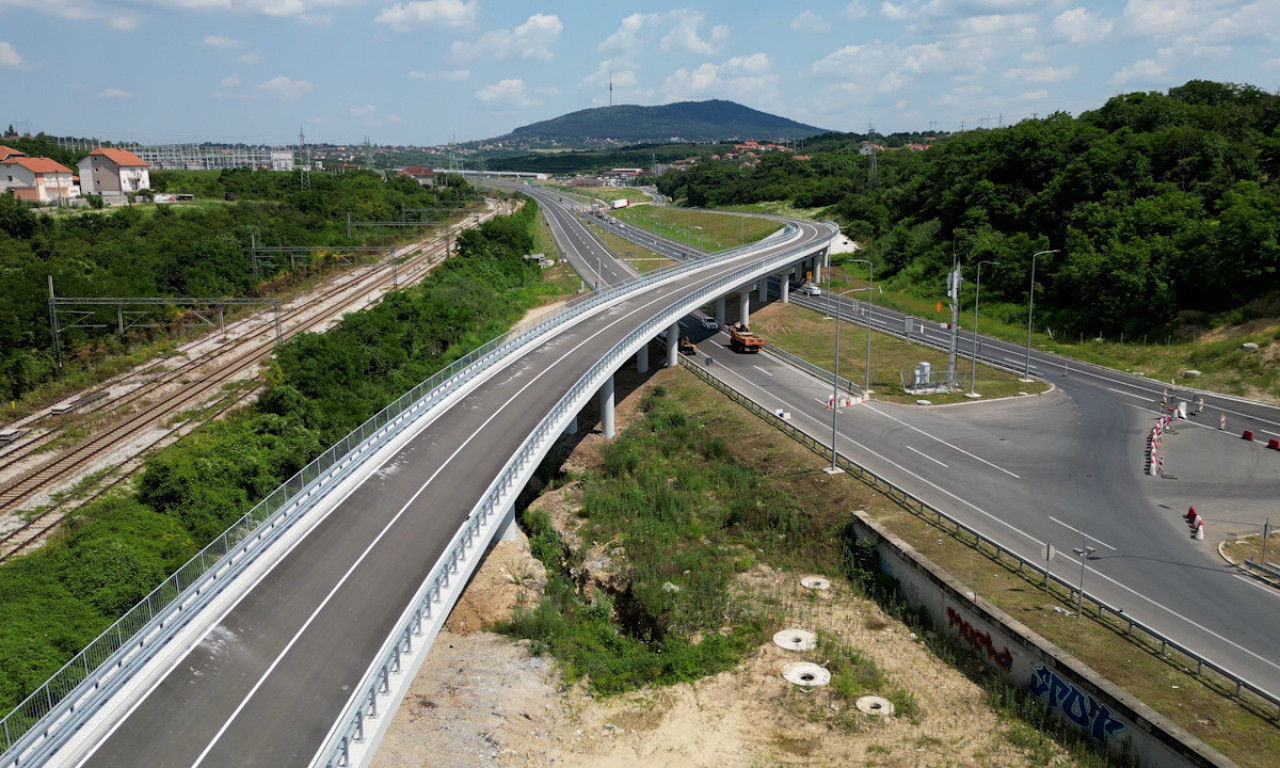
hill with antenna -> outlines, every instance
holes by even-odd
[[[507,135],[490,141],[525,146],[591,147],[660,143],[702,143],[750,139],[774,141],[801,139],[826,132],[822,129],[756,110],[724,99],[695,102],[681,102],[658,106],[621,105],[586,109],[518,128]]]

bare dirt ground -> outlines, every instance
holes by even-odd
[[[785,626],[824,633],[833,642],[873,660],[894,684],[912,691],[918,711],[911,718],[861,715],[827,689],[804,691],[781,678],[782,665],[799,659],[822,663],[822,649],[801,655],[767,643],[733,670],[700,681],[609,698],[593,698],[582,685],[565,688],[552,660],[532,656],[528,644],[477,629],[508,616],[515,605],[533,605],[545,580],[541,565],[528,554],[527,539],[498,545],[483,564],[449,619],[391,724],[373,764],[377,768],[469,767],[646,768],[673,765],[714,768],[751,768],[757,766],[1034,766],[1075,764],[1057,745],[1043,746],[1034,758],[1012,744],[1005,734],[1012,726],[986,707],[984,691],[961,673],[937,658],[910,630],[839,582],[823,593],[802,588],[801,575],[757,566],[738,579],[740,592],[785,614]],[[543,495],[534,503],[563,525],[577,505],[576,483]],[[596,465],[602,437],[588,434],[566,462],[572,469]],[[624,426],[643,393],[637,390],[621,401],[615,417]],[[654,384],[671,372],[656,374]]]

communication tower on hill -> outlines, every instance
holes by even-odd
[[[868,123],[868,130],[869,166],[869,173],[868,186],[870,190],[875,191],[877,184],[877,151],[875,141],[875,128],[873,123]]]

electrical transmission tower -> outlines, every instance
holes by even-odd
[[[299,144],[299,150],[300,160],[299,164],[300,180],[300,189],[305,191],[310,189],[310,173],[311,163],[308,149],[305,139],[305,134],[300,125]]]
[[[456,138],[451,138],[448,144],[448,169],[450,174],[455,174],[459,173],[460,167],[457,155],[456,142]]]
[[[369,137],[365,136],[363,146],[365,167],[370,170],[374,170],[374,157],[373,146]]]

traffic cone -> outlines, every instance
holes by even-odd
[[[1189,509],[1186,515],[1187,522],[1192,522],[1198,515],[1193,505],[1188,508]]]
[[[1196,540],[1200,541],[1204,540],[1204,525],[1202,520],[1197,527],[1196,534]]]

